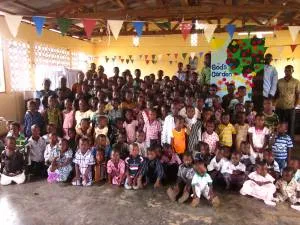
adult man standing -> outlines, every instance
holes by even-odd
[[[280,120],[288,122],[288,132],[292,138],[294,135],[295,113],[295,107],[299,104],[300,86],[300,81],[292,77],[292,75],[294,71],[294,69],[292,65],[287,65],[285,68],[285,76],[286,77],[279,79],[277,87],[277,93],[276,95],[277,99],[276,108],[276,112],[279,117]]]
[[[276,92],[278,79],[278,75],[277,71],[275,67],[271,65],[272,59],[273,61],[272,54],[266,54],[265,57],[264,73],[263,82],[263,96],[266,98],[272,98],[274,97]]]
[[[176,74],[175,75],[179,80],[184,81],[185,81],[186,77],[186,73],[187,72],[183,71],[183,64],[184,63],[180,62],[178,64],[178,70]]]
[[[211,73],[211,53],[206,53],[204,57],[204,66],[201,71],[199,79],[199,82],[202,86],[206,84],[206,85],[210,85]]]

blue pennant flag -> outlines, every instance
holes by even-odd
[[[226,27],[226,31],[227,31],[231,38],[232,40],[233,36],[233,35],[236,29],[236,26],[233,24],[228,24]]]
[[[33,15],[32,20],[35,24],[36,28],[36,30],[39,36],[43,35],[42,34],[42,30],[45,22],[45,17],[35,16],[34,17]]]
[[[143,32],[144,22],[138,21],[134,22],[133,21],[133,25],[136,31],[138,37],[140,37],[141,36]]]

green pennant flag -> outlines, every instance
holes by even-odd
[[[129,63],[129,59],[126,59],[126,63],[128,64]]]
[[[152,56],[152,60],[154,60],[156,56],[154,53]]]
[[[142,59],[142,56],[144,55],[139,55],[139,58]]]
[[[135,62],[134,61],[134,59],[131,59],[131,63]]]
[[[105,58],[106,64],[109,60],[109,59],[106,55]]]
[[[162,29],[169,30],[171,27],[171,23],[169,22],[163,22],[159,23],[160,22],[156,23],[155,23],[158,27]]]
[[[65,18],[58,18],[57,21],[57,23],[60,29],[61,33],[63,36],[66,35],[66,34],[72,23],[72,20]]]
[[[182,53],[183,60],[184,59],[185,59],[187,55],[187,53]]]
[[[129,59],[132,59],[132,55],[129,55]]]
[[[173,61],[169,61],[169,62],[171,65]]]
[[[115,55],[112,59],[113,63],[114,61],[115,63],[116,57]]]

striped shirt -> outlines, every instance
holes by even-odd
[[[289,149],[293,147],[293,143],[291,138],[289,135],[285,134],[283,135],[278,135],[276,138],[274,143],[272,147],[273,154],[275,159],[283,159],[283,160],[287,159],[288,155],[288,153]]]
[[[232,135],[237,133],[234,127],[231,123],[230,123],[226,125],[224,124],[220,124],[217,129],[217,133],[219,136],[221,146],[222,145],[226,146],[231,147],[233,143],[233,140]]]
[[[132,178],[137,176],[141,169],[143,161],[144,161],[143,157],[138,155],[138,156],[134,158],[131,156],[127,157],[125,160],[127,170],[129,174]]]
[[[198,119],[191,127],[190,133],[188,137],[188,151],[192,152],[193,151],[195,150],[195,147],[202,138],[202,124],[201,120]]]
[[[155,120],[151,122],[149,121],[148,117],[144,111],[143,110],[142,115],[145,123],[144,125],[144,129],[143,129],[146,135],[146,144],[149,148],[150,146],[150,141],[152,140],[156,140],[160,139],[160,135],[162,128],[161,130],[161,125],[159,121],[157,120]]]

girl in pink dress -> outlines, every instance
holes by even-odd
[[[65,102],[65,110],[63,112],[63,126],[64,138],[69,139],[68,134],[68,129],[73,128],[74,128],[75,122],[75,114],[72,106],[72,102],[71,99],[66,99]]]
[[[124,182],[126,177],[125,170],[125,164],[124,160],[120,159],[120,152],[116,149],[112,150],[111,159],[108,161],[107,166],[108,181],[109,183],[115,185],[120,186],[125,183]]]

